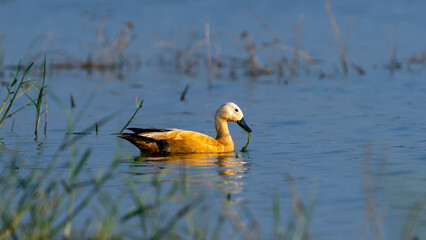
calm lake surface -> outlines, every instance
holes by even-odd
[[[48,61],[61,60],[56,51],[61,50],[76,59],[86,59],[88,55],[96,53],[96,31],[100,18],[105,17],[104,30],[113,39],[125,21],[132,21],[134,38],[123,55],[142,57],[141,66],[126,68],[122,71],[97,71],[48,69],[48,121],[46,137],[42,136],[39,142],[34,141],[34,109],[28,108],[17,114],[14,120],[8,119],[0,129],[0,161],[5,165],[15,157],[22,160],[21,172],[44,168],[54,154],[66,130],[67,116],[54,96],[68,107],[71,94],[76,102],[70,114],[81,119],[73,132],[79,132],[112,112],[115,116],[99,128],[99,134],[91,133],[75,144],[80,154],[89,147],[92,153],[84,171],[96,172],[109,166],[115,153],[123,157],[117,171],[134,180],[139,190],[144,191],[147,183],[137,181],[141,175],[151,177],[163,171],[162,183],[166,188],[184,176],[191,183],[193,194],[207,192],[203,202],[210,207],[209,212],[213,219],[221,208],[222,201],[230,197],[232,206],[249,210],[265,239],[269,238],[274,221],[273,203],[279,197],[282,227],[290,219],[294,195],[292,187],[296,188],[303,202],[314,196],[314,205],[310,228],[310,239],[373,239],[367,202],[369,186],[373,188],[375,206],[385,239],[399,239],[413,206],[426,195],[426,110],[426,86],[423,67],[407,68],[408,59],[426,48],[425,2],[417,1],[407,4],[403,1],[331,1],[333,12],[345,38],[349,38],[348,48],[349,60],[365,69],[366,75],[360,75],[352,68],[347,76],[341,70],[340,62],[323,1],[235,1],[231,3],[224,1],[130,1],[123,3],[116,1],[83,1],[61,2],[47,0],[36,3],[29,1],[1,1],[0,6],[0,32],[5,66],[22,60],[27,62],[40,51],[46,51]],[[155,60],[161,49],[147,50],[146,46],[162,39],[182,47],[204,37],[204,22],[209,22],[212,34],[212,53],[246,58],[248,53],[232,38],[246,30],[250,32],[254,42],[261,44],[278,38],[291,47],[300,42],[300,47],[320,62],[329,77],[322,78],[314,71],[310,74],[302,73],[280,79],[275,75],[252,78],[239,70],[235,79],[225,70],[219,71],[220,78],[213,78],[210,89],[204,63],[195,74],[188,75],[171,68],[159,66]],[[132,122],[130,127],[178,128],[192,130],[215,136],[213,116],[216,108],[227,101],[234,101],[243,110],[247,123],[253,130],[247,152],[221,156],[189,155],[161,158],[147,157],[134,161],[140,155],[136,147],[112,134],[119,132],[135,110],[135,98],[144,99],[143,107]],[[246,144],[247,135],[235,124],[230,122],[230,131],[238,151]],[[421,238],[426,235],[426,214],[420,209],[414,233]],[[397,58],[403,67],[393,73],[386,68],[393,48],[397,50]],[[65,151],[55,169],[58,175],[68,174],[69,153]],[[106,184],[109,192],[118,194],[124,183],[118,180]],[[14,76],[6,69],[1,80],[9,82]],[[181,93],[189,83],[189,89],[184,101],[180,101]],[[295,34],[296,24],[300,24],[300,35]],[[266,53],[261,60],[269,59]]]

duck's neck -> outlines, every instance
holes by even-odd
[[[228,122],[225,120],[221,118],[215,118],[215,126],[217,133],[216,140],[217,140],[221,143],[233,149],[234,144],[232,140],[231,136],[229,132],[228,126]]]

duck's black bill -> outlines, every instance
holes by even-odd
[[[253,132],[252,131],[248,125],[246,123],[243,117],[241,120],[239,120],[236,122],[240,127],[249,132]]]

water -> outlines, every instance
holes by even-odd
[[[40,49],[61,49],[79,59],[85,59],[88,54],[96,52],[96,39],[93,32],[101,15],[105,15],[105,29],[113,36],[126,20],[135,24],[135,38],[126,54],[149,58],[160,50],[146,51],[141,47],[157,39],[164,39],[180,47],[203,36],[204,23],[208,21],[215,34],[213,51],[242,58],[247,56],[243,48],[231,38],[246,30],[250,31],[256,43],[271,42],[277,37],[294,47],[296,23],[301,22],[301,47],[322,62],[321,67],[333,76],[321,80],[316,73],[289,77],[287,86],[274,75],[252,79],[239,71],[235,80],[222,70],[220,79],[213,79],[209,89],[204,67],[193,77],[172,69],[165,71],[153,62],[120,73],[95,71],[91,73],[81,70],[48,70],[48,88],[64,105],[69,105],[70,94],[74,97],[77,107],[70,112],[81,119],[74,132],[79,132],[108,114],[115,112],[114,118],[100,127],[98,135],[92,133],[76,144],[78,149],[92,148],[92,156],[85,167],[86,172],[107,168],[115,152],[127,154],[117,169],[127,176],[154,175],[165,169],[169,171],[164,177],[163,185],[180,180],[185,173],[196,189],[219,189],[214,193],[209,193],[211,204],[216,204],[229,193],[234,205],[248,208],[259,223],[263,236],[269,236],[273,220],[272,207],[275,196],[280,198],[283,221],[289,218],[292,208],[292,183],[305,201],[315,192],[315,203],[310,230],[312,239],[354,239],[373,238],[367,213],[366,177],[371,176],[374,186],[374,199],[384,236],[391,239],[399,237],[414,202],[424,196],[426,144],[423,132],[426,127],[426,115],[424,108],[426,87],[421,70],[410,71],[405,64],[409,57],[423,50],[424,26],[423,2],[410,4],[400,1],[353,1],[349,3],[332,2],[334,14],[345,35],[350,31],[349,56],[353,62],[365,68],[366,75],[334,73],[333,69],[340,67],[323,1],[280,2],[271,0],[267,3],[249,2],[170,2],[139,1],[120,4],[112,0],[107,3],[78,1],[70,4],[47,1],[36,3],[21,1],[6,1],[0,5],[0,31],[3,35],[4,63],[13,65],[20,58],[28,59]],[[119,131],[135,110],[135,96],[146,101],[130,127],[182,128],[215,135],[213,120],[215,108],[228,101],[236,102],[243,110],[247,122],[253,131],[248,152],[223,156],[185,155],[166,159],[149,158],[144,161],[133,161],[139,154],[135,147],[111,134]],[[14,153],[24,160],[22,170],[43,168],[52,157],[64,134],[67,118],[59,104],[49,95],[49,118],[46,138],[41,137],[42,144],[33,141],[34,111],[28,108],[19,114],[13,123],[9,119],[1,129],[0,161],[6,164]],[[392,75],[385,67],[389,60],[389,50],[394,45],[398,50],[398,60],[404,63],[403,69]],[[246,135],[236,124],[230,123],[230,130],[237,150],[246,144]],[[69,153],[65,152],[55,168],[58,173],[67,173]],[[421,211],[415,230],[418,236],[425,236],[425,214]],[[53,36],[45,48],[42,40],[32,43],[37,36],[49,34]],[[180,96],[187,83],[190,87],[185,101],[180,101]],[[111,192],[122,183],[117,181],[109,186]],[[96,20],[86,20],[87,11]],[[2,80],[9,81],[10,77],[6,72]],[[295,179],[289,184],[288,175]],[[261,55],[263,62],[269,57]],[[37,16],[38,21],[29,22]],[[4,19],[15,19],[13,23]]]

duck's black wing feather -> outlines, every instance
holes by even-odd
[[[155,132],[167,132],[172,130],[168,129],[164,129],[150,128],[149,128],[126,128],[129,130],[134,132],[134,134],[146,133]]]

